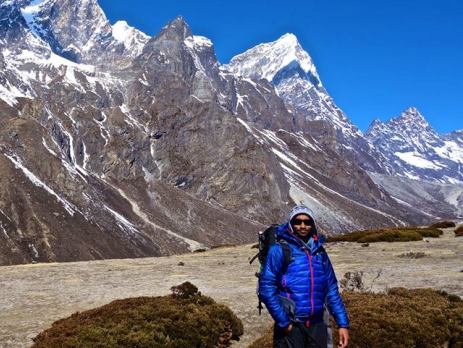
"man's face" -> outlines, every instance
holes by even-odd
[[[311,218],[308,216],[304,214],[299,214],[294,217],[291,221],[292,223],[293,229],[300,237],[304,238],[310,235],[311,230],[312,226],[310,225],[311,223]]]

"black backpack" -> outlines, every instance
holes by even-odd
[[[250,261],[251,265],[258,257],[260,265],[260,270],[255,274],[258,279],[260,279],[260,275],[264,266],[265,266],[266,261],[270,247],[276,244],[281,245],[284,255],[283,265],[282,270],[282,274],[285,274],[289,265],[291,261],[291,250],[289,246],[286,241],[282,239],[278,239],[276,232],[278,225],[273,224],[264,231],[259,232],[258,239],[258,247],[259,251]],[[257,295],[259,299],[258,305],[259,315],[260,315],[263,308],[260,298],[258,290],[259,286],[257,284]]]

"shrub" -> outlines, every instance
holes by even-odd
[[[460,237],[463,236],[463,225],[461,225],[457,227],[454,232],[456,237]]]
[[[452,221],[443,220],[436,223],[430,225],[429,227],[432,228],[447,228],[454,227],[457,225]]]
[[[427,227],[428,228],[412,227],[394,227],[392,228],[386,228],[371,230],[356,231],[336,236],[329,237],[326,241],[331,242],[343,241],[363,243],[382,242],[395,242],[418,241],[422,240],[425,237],[437,238],[443,233],[440,229]]]
[[[463,301],[458,297],[449,295],[445,293],[429,289],[418,289],[392,288],[385,294],[362,293],[346,292],[342,294],[350,315],[352,333],[349,347],[417,347],[428,348],[442,346],[445,342],[450,342],[450,347],[461,347],[463,343]]]
[[[350,335],[349,348],[384,347],[392,347],[399,348],[414,347],[427,348],[442,347],[447,342],[449,348],[463,347],[463,301],[459,297],[430,289],[416,289],[394,288],[383,294],[352,292],[345,291],[342,295],[349,314],[351,329]],[[251,345],[252,348],[272,348],[272,332],[268,331],[265,335]],[[334,342],[338,341],[337,330],[333,330],[335,335]]]
[[[215,303],[213,299],[201,295],[196,287],[190,283],[185,283],[177,287],[172,287],[173,295],[158,297],[140,297],[114,301],[104,306],[80,313],[76,313],[67,318],[56,321],[51,328],[41,333],[35,338],[33,347],[98,347],[102,348],[117,347],[187,348],[192,347],[227,347],[232,339],[238,339],[243,332],[242,322],[225,306]]]
[[[265,334],[256,340],[250,345],[249,344],[248,348],[273,348],[273,328],[271,327]]]

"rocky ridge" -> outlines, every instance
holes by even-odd
[[[390,163],[394,163],[394,171],[398,175],[418,180],[422,179],[444,183],[463,183],[463,173],[461,169],[463,162],[463,153],[460,136],[461,132],[456,131],[447,135],[440,135],[434,130],[420,112],[416,108],[412,107],[406,110],[399,116],[391,119],[385,123],[378,120],[373,121],[365,135],[367,139],[387,157]]]

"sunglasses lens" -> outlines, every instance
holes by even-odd
[[[309,225],[310,221],[311,220],[307,220],[295,219],[293,223],[295,224],[293,225],[301,225],[303,222],[306,226]]]

